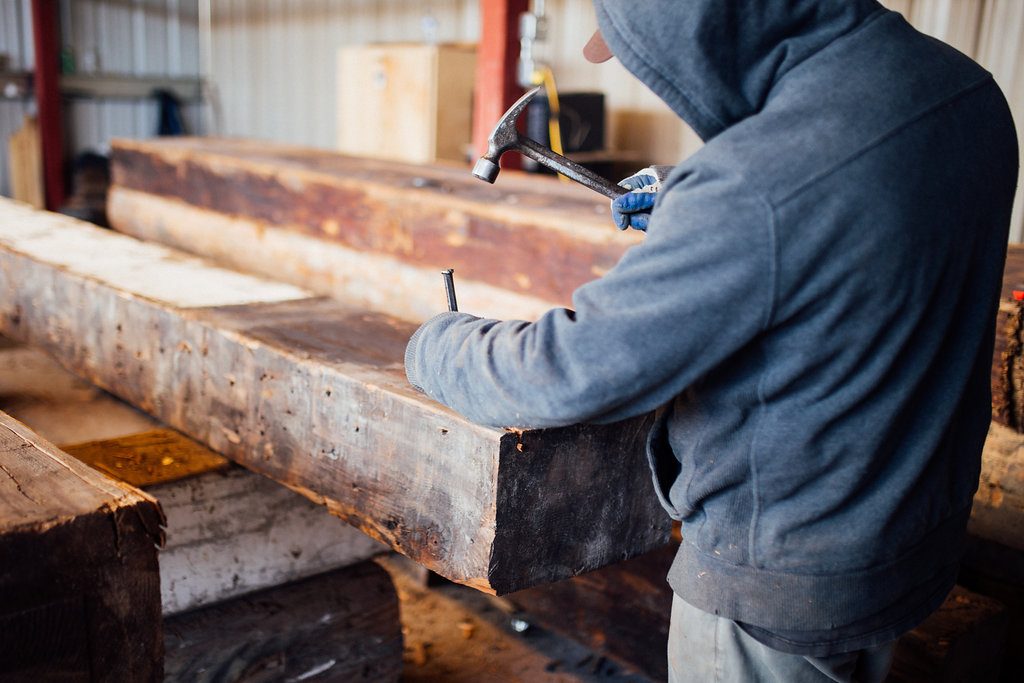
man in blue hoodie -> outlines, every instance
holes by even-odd
[[[1007,105],[989,73],[953,49],[921,34],[873,0],[595,0],[600,33],[614,57],[669,105],[707,144],[673,170],[655,195],[634,192],[616,205],[620,225],[647,226],[646,242],[629,250],[607,275],[576,290],[572,309],[554,309],[535,322],[482,320],[463,313],[443,313],[421,326],[408,345],[405,369],[412,384],[480,424],[534,428],[619,420],[659,408],[648,446],[657,493],[668,512],[682,523],[683,542],[668,577],[675,594],[669,650],[670,680],[880,680],[889,666],[894,639],[933,612],[953,586],[990,418],[989,371],[1005,247],[1017,172],[1017,142]]]

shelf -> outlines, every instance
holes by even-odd
[[[0,99],[24,99],[30,97],[32,90],[32,77],[29,72],[15,71],[0,71]]]
[[[147,99],[151,97],[154,90],[163,89],[171,92],[182,101],[198,101],[202,99],[202,83],[200,79],[151,76],[140,76],[105,74],[68,74],[60,76],[60,90],[63,97],[99,99]],[[32,84],[33,78],[31,72],[15,71],[0,71],[0,99],[25,99],[32,96]]]
[[[194,78],[183,78],[102,74],[69,74],[61,76],[60,83],[61,92],[66,97],[105,99],[146,99],[152,96],[154,90],[161,89],[170,91],[181,101],[199,101],[202,96],[201,80]]]

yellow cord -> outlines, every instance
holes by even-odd
[[[558,154],[564,154],[560,126],[560,108],[557,90],[553,73],[550,67],[545,66],[533,73],[533,80],[535,84],[544,86],[549,105],[549,119],[548,124],[551,149]],[[559,178],[566,183],[569,179],[558,173]]]

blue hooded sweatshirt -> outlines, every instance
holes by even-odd
[[[657,492],[669,513],[682,522],[683,541],[668,578],[678,596],[706,611],[740,622],[750,634],[776,649],[818,657],[886,642],[912,627],[940,604],[955,578],[990,417],[990,373],[996,312],[1017,168],[1017,142],[1007,104],[989,73],[953,49],[918,32],[873,0],[595,0],[600,29],[615,56],[707,141],[702,149],[675,168],[659,195],[644,243],[629,250],[609,274],[576,290],[572,309],[553,309],[536,322],[483,320],[457,312],[429,320],[410,340],[405,363],[412,384],[480,424],[538,428],[590,421],[609,422],[660,409],[648,446]]]

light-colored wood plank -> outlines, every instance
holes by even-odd
[[[43,208],[45,204],[42,165],[42,149],[38,122],[35,117],[26,116],[21,127],[10,136],[8,142],[8,160],[12,195],[14,199],[26,202],[36,208]]]

